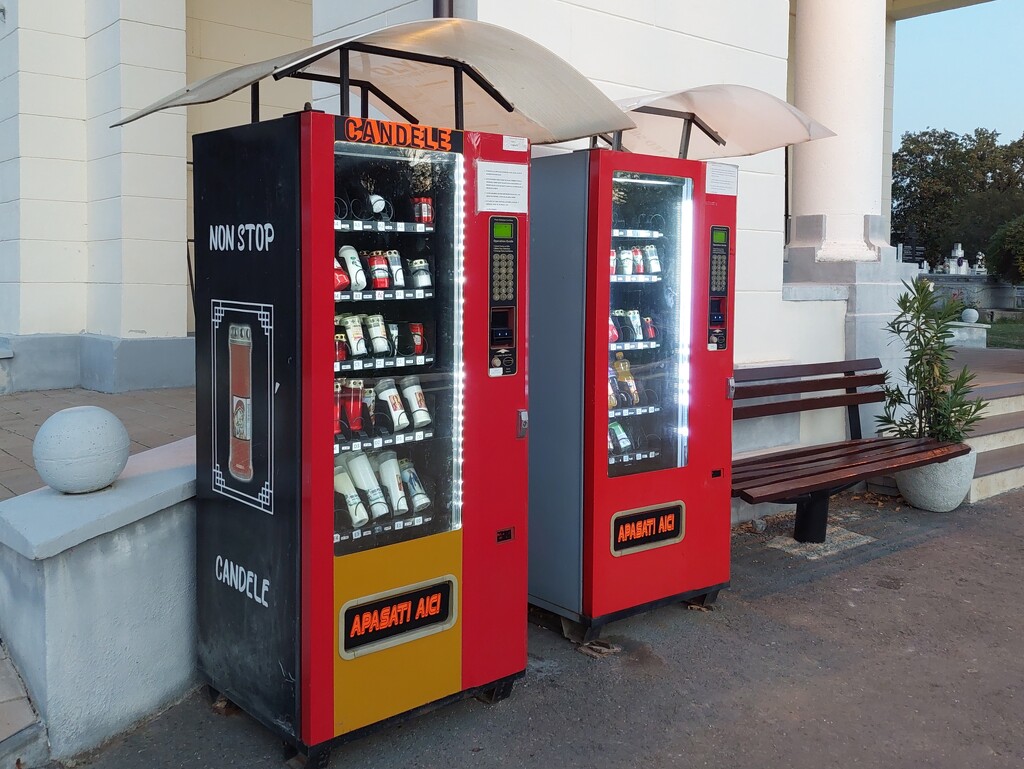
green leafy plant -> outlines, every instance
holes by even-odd
[[[904,386],[892,381],[892,377],[887,373],[883,390],[885,397],[883,414],[876,417],[877,426],[886,434],[904,438],[935,438],[942,441],[963,442],[973,425],[982,418],[982,413],[987,404],[980,398],[970,399],[975,375],[965,367],[954,376],[949,365],[952,357],[952,323],[959,318],[963,305],[955,300],[940,308],[931,284],[923,280],[903,284],[907,290],[897,298],[898,315],[886,325],[894,343],[899,340],[908,356],[902,372]]]
[[[989,243],[987,252],[1000,274],[1006,275],[1013,283],[1019,284],[1024,273],[1024,214],[1005,223],[995,233]]]

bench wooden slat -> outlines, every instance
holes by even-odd
[[[884,384],[885,378],[885,373],[871,373],[847,376],[774,382],[770,384],[738,384],[735,389],[734,399],[739,400],[782,395],[845,389],[878,385]]]
[[[821,375],[881,369],[881,361],[877,358],[840,361],[821,363],[743,368],[739,368],[734,371],[734,382],[740,383]]]
[[[795,467],[804,467],[812,463],[832,461],[838,459],[856,458],[866,453],[882,451],[894,451],[915,443],[912,439],[894,439],[885,439],[885,444],[880,444],[878,439],[865,439],[862,444],[856,445],[851,442],[822,452],[808,453],[798,456],[788,456],[784,453],[771,460],[761,464],[753,464],[733,469],[732,480],[734,485],[741,484],[750,478],[767,476],[776,471],[786,472]]]
[[[865,447],[845,455],[819,459],[815,457],[809,457],[796,460],[788,465],[769,468],[759,473],[753,470],[746,476],[733,480],[734,489],[754,488],[778,481],[796,482],[798,480],[844,468],[853,468],[889,459],[896,465],[905,457],[935,447],[936,441],[926,440],[894,446],[887,440],[883,439],[873,447]]]
[[[880,391],[809,398],[793,399],[746,406],[733,406],[733,420],[738,420],[766,416],[837,407],[842,407],[874,402],[883,402],[884,394]]]
[[[816,454],[821,451],[867,443],[877,440],[875,437],[855,440],[846,440],[825,444],[821,444],[798,447],[750,456],[733,462],[732,466],[734,470],[769,461],[777,457],[809,455]],[[901,440],[911,440],[909,439],[897,439]]]
[[[751,458],[753,461],[746,460],[742,463],[733,464],[734,478],[738,474],[772,468],[772,467],[789,465],[798,457],[804,457],[808,459],[816,459],[820,457],[841,456],[847,453],[851,448],[876,442],[879,438],[869,438],[856,441],[846,441],[839,443],[821,445],[822,451],[813,451],[814,446],[801,447],[788,451],[782,451],[771,454],[766,454]],[[892,438],[893,446],[908,442],[915,439]]]
[[[965,444],[942,443],[928,449],[922,449],[912,454],[902,457],[898,465],[890,459],[881,460],[873,463],[840,469],[826,473],[817,474],[798,483],[780,481],[757,487],[741,489],[738,496],[745,501],[752,504],[784,500],[817,491],[839,488],[862,479],[884,473],[909,469],[967,454],[971,448]]]

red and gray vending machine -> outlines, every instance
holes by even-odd
[[[194,137],[198,439],[197,565],[199,669],[209,684],[320,764],[332,743],[466,695],[500,700],[526,667],[526,325],[529,147],[524,139],[307,112]]]
[[[534,158],[531,199],[531,251],[534,264],[530,293],[531,413],[529,602],[560,615],[565,634],[578,639],[594,638],[603,624],[659,605],[686,600],[712,601],[729,581],[732,352],[737,168],[733,166],[596,149]]]

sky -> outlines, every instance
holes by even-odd
[[[903,132],[934,128],[968,134],[978,126],[999,131],[1004,143],[1021,137],[1024,132],[1024,0],[994,0],[978,5],[897,22],[894,105],[894,143],[898,145]]]

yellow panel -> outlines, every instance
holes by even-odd
[[[457,530],[337,558],[334,563],[335,596],[334,625],[334,687],[335,733],[340,735],[461,691],[461,601],[462,531]],[[346,602],[449,576],[456,577],[456,621],[450,629],[349,659],[343,659],[340,652],[340,613]]]

